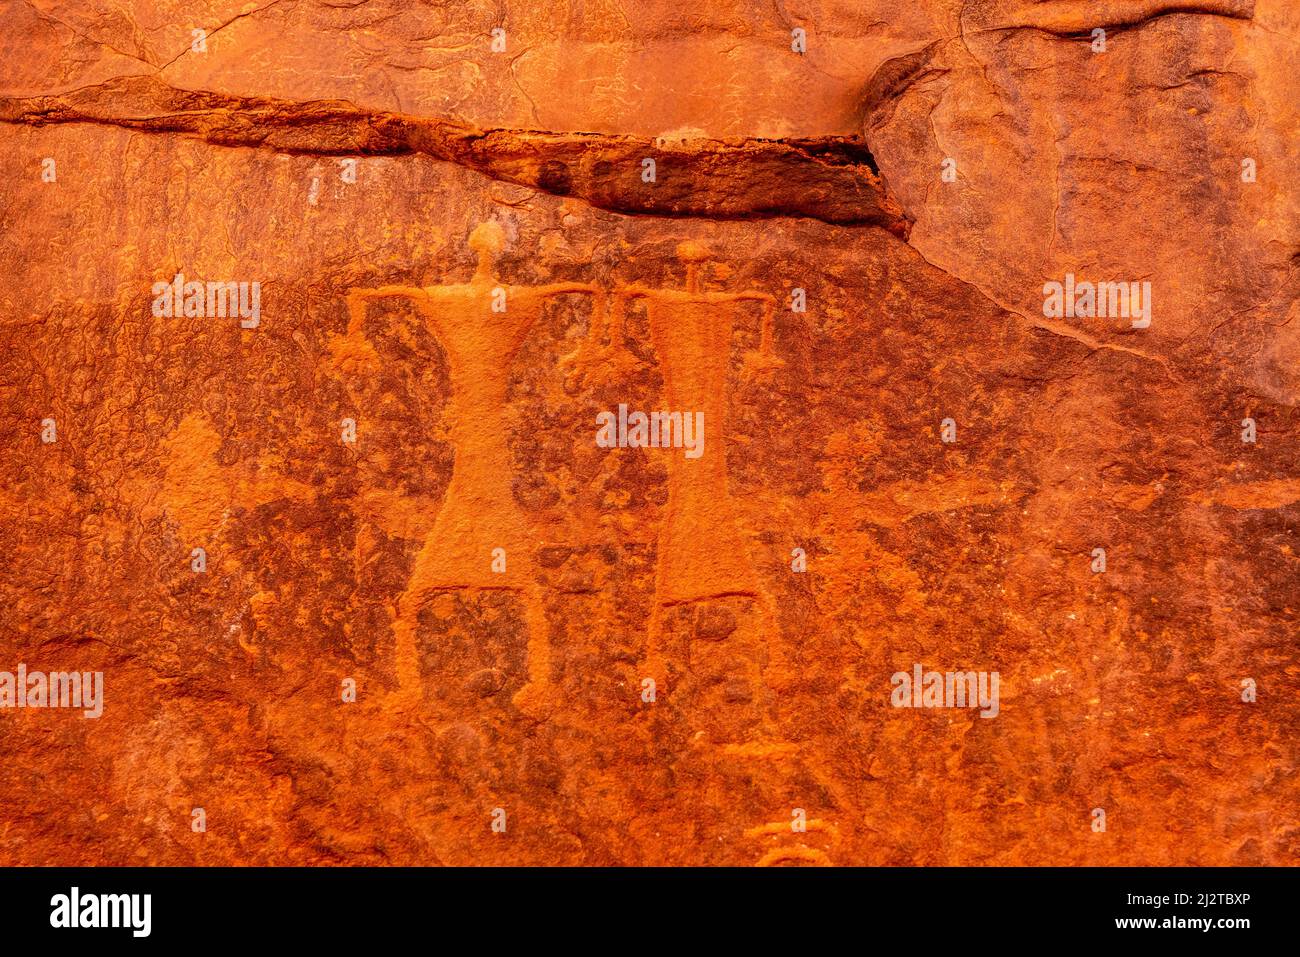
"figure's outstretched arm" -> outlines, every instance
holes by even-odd
[[[605,303],[606,293],[604,287],[597,284],[566,281],[535,287],[529,290],[529,295],[534,295],[543,300],[562,295],[580,293],[593,296],[591,320],[587,337],[588,342],[596,340],[603,330],[605,319]]]
[[[758,292],[745,292],[724,295],[727,299],[737,300],[756,301],[763,303],[763,311],[761,320],[759,353],[765,356],[771,355],[772,351],[774,330],[774,317],[776,305],[776,298],[769,294]]]
[[[628,352],[624,338],[626,304],[630,299],[645,295],[649,291],[636,287],[621,287],[609,292],[602,286],[594,286],[589,288],[593,295],[592,316],[588,331],[578,349],[565,360],[582,368],[591,363],[602,365],[612,362],[619,364],[636,363],[636,359]]]
[[[574,293],[580,293],[599,294],[601,291],[600,287],[592,283],[565,282],[535,287],[535,291],[540,297],[547,298],[553,296]]]
[[[611,346],[618,349],[624,348],[624,330],[626,305],[632,299],[649,297],[655,291],[638,285],[626,285],[615,290],[614,301],[611,311],[610,332]]]
[[[603,287],[593,283],[561,282],[537,287],[533,290],[540,298],[545,299],[561,295],[577,293],[585,293],[593,296],[593,320],[590,329],[595,330],[599,322],[602,322],[605,305],[605,291]]]
[[[372,300],[391,297],[402,297],[414,300],[422,298],[427,294],[418,287],[391,285],[385,285],[373,289],[359,288],[350,289],[346,297],[349,316],[348,336],[360,332],[365,318],[365,302]]]

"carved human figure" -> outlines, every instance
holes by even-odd
[[[728,484],[726,448],[733,328],[748,301],[762,305],[760,348],[744,356],[746,374],[767,372],[781,364],[772,351],[775,299],[759,291],[727,292],[704,288],[703,273],[709,253],[697,243],[686,240],[676,249],[685,269],[685,288],[620,287],[614,291],[610,319],[610,350],[622,349],[622,323],[628,302],[643,300],[649,332],[664,382],[660,406],[685,417],[703,412],[703,455],[688,457],[677,449],[661,453],[668,473],[668,497],[658,538],[654,606],[650,619],[645,667],[649,674],[665,679],[677,669],[669,659],[684,652],[689,660],[691,708],[697,727],[717,743],[761,740],[766,746],[779,738],[763,673],[772,664],[782,674],[780,638],[773,599],[762,586],[749,556],[747,541],[738,524]],[[695,651],[687,650],[698,636],[705,636]],[[719,645],[718,634],[731,635]]]
[[[464,589],[512,591],[524,594],[529,626],[528,683],[515,700],[522,705],[541,703],[548,691],[550,661],[542,601],[533,576],[533,537],[527,518],[514,501],[511,485],[512,463],[503,428],[510,365],[549,298],[578,292],[600,297],[600,289],[589,283],[563,282],[534,287],[503,285],[495,274],[494,259],[503,247],[504,233],[495,222],[476,226],[468,241],[478,257],[477,268],[468,283],[419,287],[398,285],[348,291],[349,340],[361,335],[367,301],[389,297],[409,298],[445,351],[449,367],[454,464],[450,483],[431,532],[417,556],[409,584],[399,600],[395,623],[396,665],[400,695],[418,698],[420,691],[419,662],[415,631],[419,611],[432,592]]]
[[[686,265],[685,289],[626,286],[615,291],[612,307],[612,348],[620,345],[624,304],[633,299],[644,299],[652,343],[660,359],[664,385],[663,405],[684,415],[703,411],[704,436],[703,455],[692,459],[680,454],[667,455],[669,493],[664,523],[659,536],[656,581],[656,600],[663,606],[736,595],[759,596],[758,582],[736,521],[728,488],[725,446],[732,332],[738,305],[751,300],[764,304],[759,356],[770,363],[775,298],[763,292],[730,293],[703,289],[699,272],[709,253],[698,244],[688,240],[677,247],[678,258]]]

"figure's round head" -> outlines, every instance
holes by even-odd
[[[702,245],[692,240],[686,240],[679,244],[676,251],[679,259],[685,263],[697,263],[705,261],[709,258],[709,253]]]
[[[468,243],[471,249],[478,253],[487,252],[494,254],[499,253],[504,245],[505,235],[500,225],[494,221],[487,221],[476,227],[471,233]]]

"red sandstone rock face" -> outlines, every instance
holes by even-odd
[[[674,5],[246,4],[105,6],[32,0],[0,6],[0,236],[4,458],[0,670],[103,672],[103,713],[0,707],[0,859],[6,863],[1045,864],[1296,864],[1297,448],[1297,50],[1300,10],[1273,2]],[[703,451],[603,446],[596,415],[621,408],[703,412]],[[998,710],[895,707],[894,677],[915,667],[1000,674]],[[1151,317],[1044,314],[1044,283],[1150,282]],[[156,314],[154,286],[186,280],[259,282],[258,316]]]

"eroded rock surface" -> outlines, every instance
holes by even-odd
[[[16,0],[0,5],[0,235],[4,468],[0,475],[0,670],[103,672],[103,716],[61,708],[0,708],[0,861],[27,864],[1295,864],[1300,480],[1297,140],[1299,10],[1281,1],[681,4],[134,3]],[[915,667],[1000,674],[997,709],[896,707],[893,677]],[[604,447],[596,416],[621,409],[703,414],[697,448]],[[1149,282],[1150,324],[1111,314],[1045,315],[1044,283]],[[256,314],[156,308],[178,273],[184,282],[258,283]]]

